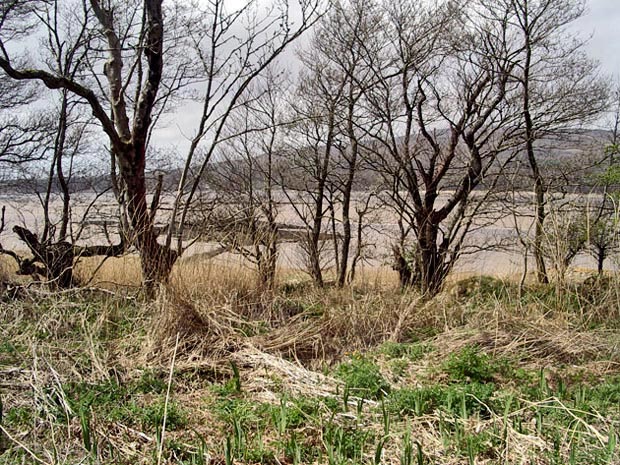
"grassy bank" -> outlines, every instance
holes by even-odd
[[[284,276],[275,292],[261,293],[254,289],[252,277],[241,268],[209,268],[187,262],[155,302],[143,302],[135,286],[124,286],[114,268],[100,270],[97,284],[106,290],[84,289],[54,295],[34,286],[16,293],[6,292],[0,308],[0,389],[3,413],[0,464],[34,463],[57,464],[89,463],[124,464],[285,464],[309,463],[332,464],[521,464],[620,464],[620,451],[616,446],[620,424],[620,300],[616,278],[546,287],[520,286],[490,278],[471,278],[453,283],[430,303],[414,293],[401,293],[384,271],[345,289],[315,289],[298,276]]]

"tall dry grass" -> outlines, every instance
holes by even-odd
[[[24,437],[11,430],[14,439],[23,443],[34,455],[24,454],[24,463],[42,462],[53,464],[77,463],[88,456],[84,448],[79,417],[66,400],[71,383],[82,382],[100,386],[111,379],[116,387],[137,381],[146,370],[170,374],[170,360],[175,356],[174,377],[180,380],[173,393],[212,429],[205,385],[211,380],[232,375],[231,360],[249,374],[246,387],[278,401],[277,385],[302,387],[305,380],[316,380],[307,391],[334,396],[334,380],[319,376],[318,370],[342,360],[352,353],[373,350],[386,341],[403,342],[426,341],[436,348],[426,362],[439,366],[450,354],[474,345],[484,352],[517,361],[521,367],[542,368],[572,365],[594,377],[620,372],[620,282],[616,276],[568,282],[563,286],[519,286],[517,281],[483,277],[470,277],[449,282],[444,293],[431,300],[400,290],[391,269],[368,270],[351,286],[341,289],[331,286],[317,290],[304,275],[280,269],[277,288],[267,292],[258,288],[253,271],[236,261],[181,260],[175,267],[169,285],[161,289],[157,300],[148,303],[139,298],[139,265],[136,256],[118,260],[82,262],[79,271],[83,277],[95,276],[88,289],[54,294],[32,285],[18,299],[0,303],[0,341],[8,341],[17,350],[0,352],[1,382],[11,386],[3,391],[3,403],[13,409],[38,404],[41,416]],[[92,416],[91,429],[102,445],[113,448],[126,463],[153,463],[152,451],[159,450],[156,435]],[[441,433],[429,431],[427,443],[436,442],[437,450],[442,450]],[[146,404],[154,398],[147,394],[138,398]],[[95,286],[103,286],[107,291],[95,291]]]

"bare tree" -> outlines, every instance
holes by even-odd
[[[535,206],[535,225],[533,248],[539,282],[548,282],[542,246],[546,213],[546,192],[554,187],[550,173],[545,173],[541,161],[544,149],[537,147],[537,141],[553,133],[583,124],[599,116],[606,103],[606,83],[598,78],[598,65],[584,54],[585,41],[571,34],[567,28],[585,13],[585,0],[499,0],[485,5],[485,15],[496,21],[506,22],[508,26],[507,37],[520,47],[520,52],[514,59],[513,75],[520,85],[521,112],[523,123],[523,146],[534,184]]]
[[[335,3],[329,15],[325,17],[314,44],[315,53],[321,56],[320,64],[322,72],[343,84],[343,89],[339,112],[343,115],[338,120],[340,137],[336,138],[337,156],[334,161],[333,175],[336,188],[341,194],[339,209],[342,238],[336,251],[337,261],[337,284],[341,288],[353,273],[355,262],[352,256],[353,230],[352,209],[355,209],[353,194],[356,177],[363,161],[359,139],[363,133],[359,128],[371,123],[362,105],[364,89],[372,80],[372,72],[368,65],[368,55],[377,52],[368,48],[375,44],[373,37],[380,32],[381,23],[376,2],[369,0],[354,0],[349,2]],[[355,256],[359,256],[363,217],[370,205],[368,196],[371,192],[371,186],[364,186],[366,191],[365,208],[358,209],[358,248]],[[311,66],[318,66],[315,60]]]
[[[618,155],[620,155],[620,85],[616,83],[612,100],[610,132],[605,149],[605,156],[607,164],[605,171],[599,178],[600,201],[587,210],[587,233],[588,251],[595,258],[597,265],[597,272],[600,277],[603,273],[605,260],[620,247],[618,240],[619,226],[619,216],[618,187],[620,183],[620,174],[618,170]]]
[[[26,64],[11,53],[8,43],[21,38],[17,32],[36,24],[41,26],[41,18],[31,6],[34,2],[16,0],[3,4],[3,18],[0,23],[0,68],[13,79],[40,82],[51,89],[64,89],[87,103],[106,136],[122,184],[119,188],[126,205],[127,223],[131,230],[130,238],[140,253],[143,276],[147,288],[166,280],[176,259],[182,251],[183,222],[211,155],[221,136],[227,117],[249,84],[283,49],[312,23],[319,11],[317,3],[304,0],[300,2],[301,18],[296,29],[292,27],[287,3],[277,3],[265,18],[254,16],[253,2],[235,12],[225,13],[223,0],[215,0],[204,10],[197,4],[183,10],[176,3],[171,4],[171,17],[184,19],[177,29],[165,29],[167,23],[162,0],[119,2],[112,0],[93,0],[73,3],[73,21],[94,34],[77,51],[87,64],[74,76],[45,69],[38,63]],[[197,134],[192,141],[176,200],[173,205],[172,224],[165,244],[159,244],[155,220],[158,205],[149,205],[147,198],[146,168],[149,142],[156,123],[175,91],[196,80],[206,82],[204,109]],[[202,166],[193,182],[188,182],[187,174],[200,144],[209,134],[211,142]],[[247,13],[253,27],[242,40],[234,28]],[[196,51],[202,69],[199,76],[194,73],[191,51]],[[178,248],[172,249],[171,243],[172,233],[179,233]],[[104,77],[96,71],[104,61]],[[180,222],[176,216],[181,206],[183,211]],[[178,48],[179,43],[186,47],[182,53]]]
[[[335,140],[338,132],[337,119],[341,101],[344,95],[345,81],[333,79],[321,57],[310,49],[301,60],[313,64],[303,71],[291,103],[293,115],[288,135],[290,151],[280,183],[290,204],[303,224],[306,233],[301,243],[307,258],[307,269],[315,284],[320,287],[324,286],[323,267],[325,240],[328,235],[324,230],[330,207],[330,196],[333,204],[333,190],[328,181],[335,150]]]
[[[214,155],[223,141],[228,139],[226,129],[230,116],[238,109],[244,106],[244,95],[254,81],[261,76],[285,49],[315,23],[322,13],[322,0],[276,0],[268,6],[266,15],[260,13],[263,7],[256,2],[250,1],[238,9],[229,11],[224,0],[213,0],[203,5],[195,5],[196,14],[195,21],[201,26],[194,28],[188,27],[187,33],[201,68],[200,78],[205,84],[198,100],[202,106],[196,131],[192,136],[173,203],[169,229],[165,241],[166,247],[172,247],[172,241],[176,240],[175,252],[178,256],[184,251],[186,238],[185,224],[195,201],[201,202],[197,194]],[[290,18],[295,13],[295,19]]]
[[[212,217],[213,236],[229,250],[239,253],[257,267],[259,289],[273,290],[275,283],[279,240],[283,239],[278,220],[278,194],[275,189],[277,180],[275,170],[281,150],[284,108],[284,96],[287,91],[286,77],[270,69],[264,78],[255,84],[245,98],[242,106],[231,119],[228,129],[230,140],[222,146],[222,155],[213,166],[209,184],[217,194],[219,199],[215,208],[216,212]]]
[[[363,133],[358,127],[365,124],[364,112],[361,103],[365,83],[371,75],[366,63],[367,47],[379,26],[374,16],[378,7],[373,0],[333,1],[330,10],[317,25],[311,43],[299,53],[303,67],[292,107],[291,148],[290,166],[295,174],[284,180],[285,193],[307,231],[302,246],[305,251],[309,273],[317,285],[322,286],[324,282],[322,267],[330,257],[335,265],[337,285],[341,287],[354,276],[354,270],[362,255],[365,217],[371,207],[369,186],[365,186],[364,198],[354,199],[355,182],[363,161],[359,139]],[[326,254],[328,241],[333,244],[332,254]]]
[[[373,63],[376,85],[366,92],[368,104],[381,123],[367,135],[372,138],[375,164],[381,168],[393,187],[390,191],[394,202],[400,208],[405,230],[414,231],[413,261],[412,275],[420,274],[420,289],[431,295],[438,292],[462,251],[467,234],[477,226],[476,219],[489,194],[494,188],[503,165],[509,161],[515,123],[513,97],[516,88],[511,76],[515,51],[506,46],[504,24],[483,18],[478,7],[460,8],[449,2],[439,8],[422,6],[414,1],[385,6],[387,22],[384,27],[387,45]],[[445,34],[446,27],[458,33]],[[480,186],[481,194],[472,194]]]
[[[29,259],[11,254],[18,261],[20,274],[41,275],[54,287],[63,288],[71,287],[74,283],[73,269],[74,261],[82,256],[105,255],[119,255],[125,251],[125,242],[122,237],[118,246],[75,246],[84,231],[85,219],[98,196],[85,208],[77,229],[73,229],[74,219],[71,208],[72,178],[76,170],[78,154],[86,155],[86,137],[90,123],[81,110],[80,102],[66,89],[62,88],[57,92],[58,102],[55,108],[48,110],[45,127],[33,125],[30,132],[39,131],[38,139],[48,142],[45,146],[39,147],[38,158],[47,160],[47,171],[33,182],[29,192],[37,195],[40,202],[43,221],[42,229],[37,234],[27,227],[16,225],[13,230],[29,249],[33,257]],[[89,32],[83,23],[75,26],[69,18],[68,11],[61,9],[57,1],[51,1],[34,12],[43,26],[44,38],[41,42],[42,55],[50,71],[73,79],[85,65],[81,51],[83,43],[89,41]],[[53,205],[57,196],[61,204],[60,212],[55,213]],[[28,171],[37,176],[39,171],[31,167]],[[22,85],[28,81],[11,81]],[[91,169],[89,176],[94,176],[95,172]],[[64,28],[60,27],[63,22],[67,22]]]

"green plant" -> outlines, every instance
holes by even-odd
[[[345,382],[345,386],[349,389],[352,394],[357,396],[375,399],[380,398],[386,393],[390,391],[390,384],[385,380],[376,364],[367,358],[360,356],[355,356],[349,362],[341,363],[337,368],[335,375]]]
[[[425,387],[411,389],[406,388],[392,391],[390,395],[388,405],[391,412],[399,416],[405,416],[409,415],[420,416],[430,413],[438,406],[441,395],[441,387],[437,386]]]
[[[364,454],[368,445],[374,442],[374,434],[370,431],[355,426],[349,427],[344,427],[330,422],[323,428],[323,440],[328,459],[328,464],[339,464],[352,462],[359,463],[363,460]]]
[[[137,410],[140,422],[144,428],[148,428],[156,430],[161,427],[164,416],[165,404],[165,399],[162,397],[155,402],[148,405]],[[176,401],[169,401],[167,406],[166,421],[166,429],[173,430],[179,429],[187,425],[187,413]]]
[[[162,394],[166,392],[167,388],[167,384],[164,376],[159,374],[152,370],[145,370],[135,385],[135,388],[138,392],[146,394],[151,393],[158,394]]]
[[[493,381],[496,368],[488,355],[480,352],[476,347],[468,346],[458,352],[452,353],[443,365],[444,371],[449,375],[452,380],[460,382],[467,381],[482,383]]]
[[[420,416],[432,413],[439,409],[444,412],[466,418],[473,414],[478,413],[484,416],[488,415],[487,407],[493,406],[493,397],[495,393],[495,385],[491,383],[484,384],[476,383],[465,383],[467,384],[440,385],[426,386],[413,389],[406,388],[392,391],[388,400],[389,411],[398,416]]]
[[[0,421],[4,422],[4,424],[14,427],[23,427],[32,423],[35,413],[31,407],[27,406],[21,406],[19,407],[14,407],[7,410],[4,414],[4,416],[0,415]],[[2,413],[2,402],[0,399],[0,413]]]

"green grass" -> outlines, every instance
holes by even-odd
[[[505,463],[614,465],[620,462],[618,430],[620,426],[620,372],[613,341],[620,340],[612,322],[602,322],[610,349],[577,355],[567,364],[555,364],[551,357],[538,365],[526,346],[509,358],[492,355],[478,327],[488,319],[487,311],[499,305],[517,305],[513,287],[484,279],[468,290],[470,298],[440,301],[435,317],[406,327],[398,337],[406,342],[384,342],[391,333],[387,327],[384,339],[369,334],[367,339],[380,341],[363,347],[360,328],[381,327],[384,316],[359,312],[365,319],[378,318],[374,325],[357,326],[350,349],[347,327],[338,327],[338,338],[320,333],[327,347],[341,346],[326,356],[296,360],[294,349],[282,349],[282,368],[242,361],[231,364],[226,352],[213,364],[208,349],[192,360],[181,350],[172,378],[171,393],[167,406],[163,456],[170,464],[197,465],[216,463],[361,465],[392,462],[407,465]],[[141,351],[151,323],[158,316],[131,299],[81,297],[68,301],[53,297],[29,304],[16,302],[18,318],[5,316],[0,347],[0,370],[19,368],[3,389],[3,426],[38,456],[55,465],[79,463],[133,465],[155,464],[162,433],[170,360],[167,356],[153,364]],[[330,290],[326,296],[293,286],[285,296],[277,295],[273,315],[303,313],[303,324],[349,324],[350,309],[371,302],[375,312],[382,301],[376,290],[351,292]],[[535,314],[536,325],[557,314],[558,291],[533,287],[524,289],[522,304]],[[242,335],[236,321],[230,336],[236,342],[249,342],[260,348],[261,338],[287,322],[243,319],[248,326],[262,329]],[[305,380],[289,370],[291,362],[310,378],[319,367],[334,388],[325,397],[311,388],[298,393]],[[576,320],[581,296],[565,297],[571,307],[564,308],[562,331],[590,331],[589,326]],[[533,327],[524,311],[514,318],[496,323],[516,338]],[[0,465],[37,462],[25,449],[13,444],[0,457]],[[458,349],[449,354],[450,335],[455,334]],[[431,340],[449,322],[451,331]],[[326,320],[339,312],[348,312],[345,318]],[[390,294],[385,302],[397,302]],[[478,342],[463,343],[469,337]],[[357,350],[345,358],[342,353]],[[236,350],[233,343],[225,350]]]
[[[401,343],[388,341],[382,344],[379,349],[379,353],[384,355],[390,359],[394,359],[398,358],[405,359],[412,362],[417,362],[434,349],[433,346],[427,343],[420,342],[406,343]]]

